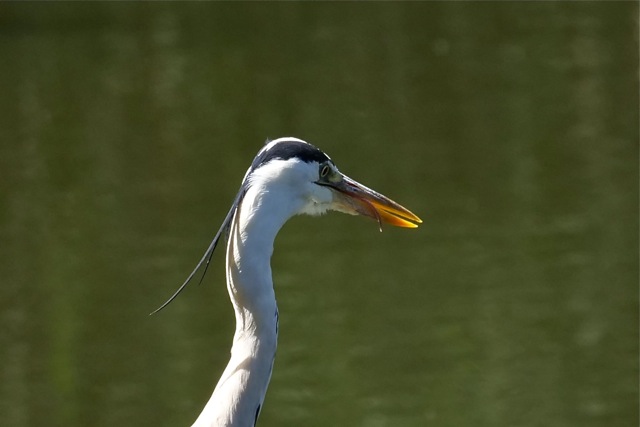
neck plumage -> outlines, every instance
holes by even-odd
[[[294,212],[292,207],[278,203],[278,198],[258,187],[248,189],[236,213],[229,232],[227,250],[227,284],[236,319],[236,327],[230,360],[210,399],[194,424],[198,427],[208,426],[225,427],[254,427],[259,414],[271,375],[277,343],[278,323],[278,313],[273,286],[270,264],[275,236],[284,223]]]

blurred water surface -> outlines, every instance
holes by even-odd
[[[223,256],[217,254],[202,286],[191,288],[158,316],[146,316],[174,291],[195,264],[224,216],[246,169],[265,138],[294,135],[311,141],[331,155],[343,172],[403,203],[426,221],[418,230],[385,229],[381,235],[373,222],[336,214],[291,220],[277,238],[273,266],[281,323],[278,358],[259,426],[638,426],[638,8],[636,2],[564,2],[492,3],[439,2],[433,3],[198,3],[0,4],[0,347],[0,426],[185,426],[196,418],[227,361],[234,320],[224,284]]]

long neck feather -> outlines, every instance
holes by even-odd
[[[229,235],[227,249],[227,284],[236,319],[236,327],[230,360],[213,393],[194,426],[254,427],[259,414],[271,375],[277,342],[278,314],[271,273],[270,262],[275,236],[286,220],[294,214],[296,207],[288,203],[281,203],[277,194],[270,193],[258,185],[248,190],[235,215]]]

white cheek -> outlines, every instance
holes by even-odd
[[[330,205],[333,201],[333,192],[329,188],[328,188],[314,183],[310,184],[311,189],[310,194],[311,194],[311,198],[315,203],[320,204],[325,204]]]
[[[312,215],[320,215],[329,210],[333,202],[333,193],[330,189],[318,185],[314,183],[310,183],[308,200],[301,212],[302,213]]]

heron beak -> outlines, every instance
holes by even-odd
[[[381,230],[383,222],[394,226],[409,228],[416,228],[422,221],[419,217],[401,205],[369,188],[343,175],[341,180],[329,184],[336,192],[337,197],[334,203],[336,210],[351,214],[357,214],[373,218],[379,223]]]

